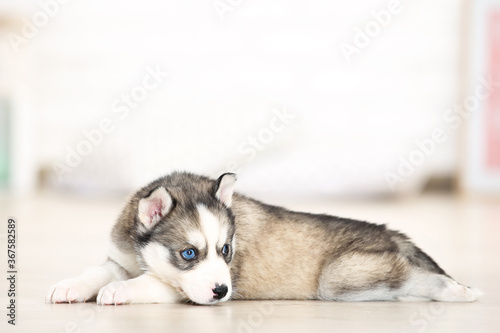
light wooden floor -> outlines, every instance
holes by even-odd
[[[95,200],[49,195],[15,199],[4,194],[0,198],[0,209],[3,221],[1,229],[1,270],[6,274],[6,221],[8,216],[15,217],[18,223],[18,274],[17,326],[7,325],[6,306],[8,301],[6,277],[0,280],[0,300],[2,309],[0,332],[242,332],[407,332],[500,332],[500,202],[465,202],[442,196],[430,196],[399,201],[359,202],[324,201],[298,202],[291,200],[273,201],[293,209],[332,214],[384,223],[409,235],[451,275],[461,283],[482,289],[485,294],[479,301],[471,304],[456,304],[432,302],[399,303],[393,302],[342,303],[313,301],[301,302],[294,301],[238,302],[232,301],[214,306],[199,306],[178,304],[101,307],[94,303],[76,304],[44,304],[44,297],[48,286],[59,280],[77,275],[87,266],[97,264],[105,259],[108,233],[123,201],[105,199]]]

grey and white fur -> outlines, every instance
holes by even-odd
[[[226,173],[216,180],[186,172],[176,172],[152,182],[135,193],[125,206],[111,233],[112,244],[107,261],[100,266],[92,267],[76,278],[62,281],[52,286],[47,293],[46,301],[55,303],[80,302],[95,299],[100,304],[191,302],[199,304],[213,304],[231,299],[280,299],[348,301],[390,301],[416,299],[456,302],[472,302],[482,294],[479,290],[461,285],[454,280],[404,234],[386,228],[386,226],[331,216],[296,212],[266,204],[234,192],[235,174]]]

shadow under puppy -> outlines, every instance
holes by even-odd
[[[216,180],[185,172],[176,172],[152,182],[135,193],[124,208],[111,233],[112,243],[108,260],[100,266],[88,268],[81,276],[56,283],[48,291],[45,301],[55,303],[82,302],[96,298],[98,304],[159,303],[190,301],[200,304],[213,304],[231,299],[313,299],[339,301],[384,301],[416,299],[457,302],[472,302],[482,294],[479,290],[466,287],[453,280],[426,254],[411,242],[407,236],[381,225],[324,215],[295,212],[279,207],[269,205],[233,192],[236,176],[230,173],[223,174]]]

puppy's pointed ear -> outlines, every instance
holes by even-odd
[[[144,198],[139,201],[138,210],[138,216],[141,223],[148,229],[150,229],[160,221],[162,217],[168,213],[172,207],[173,202],[171,197],[164,187],[161,186],[154,190],[149,196]]]
[[[236,174],[232,173],[226,173],[221,175],[218,179],[216,183],[215,190],[215,194],[216,198],[220,201],[227,207],[231,207],[232,202],[232,198],[234,190],[234,187],[236,179]]]

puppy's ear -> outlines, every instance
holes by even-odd
[[[215,190],[215,194],[216,198],[220,201],[227,207],[231,207],[232,202],[232,198],[234,190],[234,187],[236,179],[236,174],[232,173],[226,173],[221,175],[218,179],[216,183]]]
[[[148,229],[150,229],[160,221],[162,217],[168,213],[172,207],[173,202],[171,197],[164,187],[157,187],[148,197],[144,198],[139,201],[138,210],[138,216],[141,223]]]

